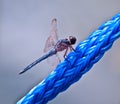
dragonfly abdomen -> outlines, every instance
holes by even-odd
[[[21,70],[19,74],[21,74],[25,72],[31,68],[45,59],[55,54],[56,54],[57,51],[54,49],[51,50],[46,54],[41,57],[29,65],[23,70],[22,71]]]

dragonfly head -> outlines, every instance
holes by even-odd
[[[72,45],[76,43],[76,38],[72,36],[69,36],[68,41],[69,39],[70,44]]]

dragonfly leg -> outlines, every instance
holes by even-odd
[[[64,54],[64,59],[69,62],[69,63],[71,67],[71,63],[66,57],[68,50],[68,48],[67,48]]]
[[[68,47],[65,51],[63,58],[64,56],[64,60],[68,51]]]
[[[75,49],[71,46],[70,47],[70,51],[74,51],[75,53]]]
[[[74,52],[78,53],[72,46],[68,46],[70,47],[70,51],[74,51]]]

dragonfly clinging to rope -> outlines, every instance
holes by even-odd
[[[69,36],[68,38],[64,39],[62,39],[58,40],[57,29],[57,19],[53,19],[51,23],[51,26],[50,35],[47,40],[45,45],[44,52],[48,52],[47,53],[35,61],[29,65],[24,69],[22,71],[21,70],[19,74],[21,74],[25,72],[31,68],[45,59],[49,57],[54,55],[55,56],[56,54],[56,59],[55,61],[59,63],[60,61],[59,57],[57,57],[57,52],[59,52],[65,50],[64,57],[64,59],[68,51],[69,48],[71,52],[73,50],[74,50],[72,46],[74,43],[75,45],[76,39],[74,36]]]

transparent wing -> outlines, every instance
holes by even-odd
[[[51,22],[50,30],[50,34],[46,41],[45,45],[44,52],[45,53],[52,49],[57,42],[58,41],[57,28],[57,19],[54,18]],[[52,55],[54,56],[48,58],[47,61],[51,66],[55,68],[56,66],[60,61],[60,59],[57,54],[56,55]]]
[[[49,50],[53,48],[53,47],[56,43],[58,41],[57,28],[57,19],[54,18],[51,22],[51,25],[50,28],[51,26],[50,30],[50,34],[46,41],[45,45],[44,52],[48,52]]]

